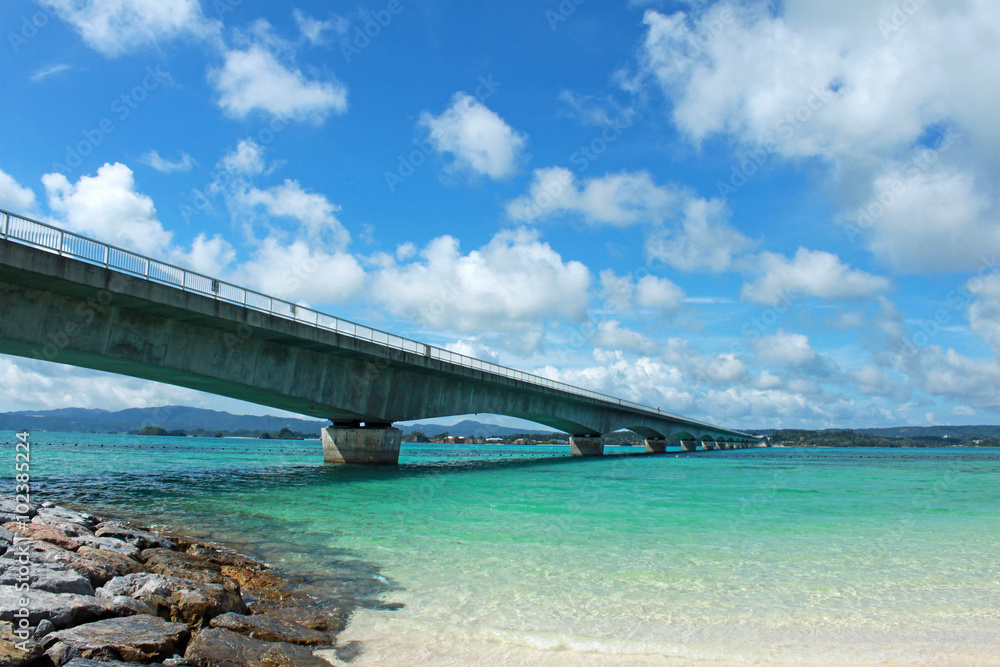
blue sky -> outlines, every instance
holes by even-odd
[[[1000,227],[997,185],[1000,181],[1000,7],[989,1],[620,2],[461,3],[412,1],[267,3],[250,0],[8,0],[1,4],[0,206],[379,328],[697,418],[738,427],[837,427],[940,423],[995,423],[1000,412]],[[271,410],[174,387],[13,357],[0,357],[0,411],[78,406],[110,409],[180,403],[255,414]]]

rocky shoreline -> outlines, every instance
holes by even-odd
[[[114,520],[104,520],[86,513],[46,503],[37,507],[18,502],[14,496],[0,497],[0,667],[100,667],[110,665],[160,665],[164,667],[323,667],[349,662],[361,652],[358,644],[337,645],[337,634],[345,628],[352,610],[349,606],[295,592],[294,585],[260,561],[227,548]]]

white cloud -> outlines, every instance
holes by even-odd
[[[568,169],[556,167],[536,170],[527,194],[509,202],[506,207],[508,216],[515,221],[530,221],[568,213],[582,216],[588,223],[626,226],[638,223],[660,223],[673,215],[679,202],[686,194],[676,186],[657,186],[648,172],[624,172],[578,182],[574,174]]]
[[[226,240],[219,235],[215,235],[210,238],[204,234],[200,234],[193,240],[191,249],[186,251],[175,247],[170,249],[169,262],[208,276],[221,276],[236,257],[236,251]]]
[[[792,366],[798,366],[815,361],[818,356],[811,346],[808,337],[801,334],[787,333],[783,330],[779,329],[778,333],[761,336],[754,344],[758,356],[763,360],[785,364]]]
[[[460,251],[458,241],[449,235],[436,238],[425,247],[415,261],[400,264],[392,257],[382,256],[382,265],[373,278],[372,294],[392,312],[418,322],[442,329],[469,331],[514,330],[540,321],[565,319],[578,322],[585,318],[591,279],[590,271],[578,261],[566,262],[547,244],[540,241],[536,232],[524,229],[500,231],[486,246],[464,255]]]
[[[472,96],[459,92],[454,95],[451,105],[439,116],[434,116],[425,110],[421,115],[418,124],[429,132],[429,139],[439,153],[450,153],[454,157],[450,168],[457,171],[469,171],[496,179],[507,178],[516,172],[519,159],[527,141],[524,135],[515,131],[498,115]]]
[[[704,369],[705,375],[711,383],[726,385],[740,381],[748,375],[748,370],[744,361],[733,353],[721,353],[707,360]]]
[[[477,336],[462,339],[455,342],[446,344],[444,349],[460,354],[477,359],[488,361],[494,363],[500,363],[499,355],[498,351],[493,348]]]
[[[293,17],[302,36],[311,44],[315,46],[330,44],[335,34],[339,36],[345,34],[347,29],[347,20],[342,17],[335,16],[329,20],[321,21],[307,14],[296,8],[293,12]]]
[[[304,301],[318,304],[344,301],[356,295],[364,285],[365,271],[351,254],[338,250],[330,252],[303,239],[297,239],[287,244],[282,244],[274,237],[265,238],[255,251],[252,259],[241,266],[233,276],[237,283],[251,286],[266,294],[294,301]]]
[[[60,63],[39,69],[35,73],[31,75],[30,79],[33,83],[37,83],[53,75],[67,71],[72,70],[72,66],[64,63]]]
[[[837,256],[830,253],[799,248],[791,261],[783,255],[767,252],[746,260],[751,269],[761,274],[754,281],[743,285],[740,296],[744,299],[761,304],[772,304],[791,299],[815,297],[826,299],[838,299],[871,296],[888,288],[889,280],[850,267],[841,262]]]
[[[182,36],[206,38],[219,28],[217,24],[209,21],[203,16],[199,0],[39,0],[40,4],[54,11],[59,18],[73,26],[87,45],[106,56],[118,56],[143,46],[164,42]]]
[[[328,247],[345,248],[350,241],[350,236],[335,216],[341,207],[332,203],[323,195],[306,192],[297,181],[286,179],[281,185],[263,189],[252,188],[240,196],[244,203],[253,206],[263,206],[270,215],[290,217],[300,222],[310,241]]]
[[[881,369],[871,365],[867,365],[851,371],[850,375],[856,384],[857,389],[862,395],[877,396],[886,396],[898,393],[901,387],[892,382],[886,373]]]
[[[15,213],[28,213],[34,209],[36,202],[36,197],[34,192],[29,188],[22,186],[11,176],[2,170],[0,170],[0,207]]]
[[[136,191],[133,173],[124,163],[104,164],[94,176],[83,176],[73,185],[63,174],[49,173],[41,178],[47,194],[50,209],[59,216],[61,224],[71,230],[148,255],[163,256],[172,243],[172,234],[164,229],[158,220],[152,198]]]
[[[680,369],[648,357],[641,357],[633,361],[628,360],[620,350],[614,351],[595,349],[593,355],[596,365],[582,368],[557,368],[549,366],[534,371],[541,376],[659,408],[665,412],[686,413],[691,409],[694,401]]]
[[[601,287],[599,295],[604,301],[604,310],[609,313],[623,313],[631,310],[633,297],[635,292],[635,287],[630,276],[619,276],[611,269],[601,270],[599,277]]]
[[[898,271],[914,273],[968,269],[978,267],[985,250],[1000,248],[1000,230],[995,213],[986,197],[977,191],[972,174],[967,171],[950,168],[942,168],[926,171],[901,169],[893,167],[874,181],[875,197],[863,207],[864,217],[858,219],[859,226],[868,227],[869,247]]]
[[[777,6],[763,0],[724,2],[667,16],[651,10],[644,15],[648,30],[642,51],[642,68],[672,103],[670,114],[677,128],[696,145],[714,136],[732,137],[744,153],[770,159],[797,161],[817,157],[828,170],[828,181],[845,207],[842,216],[853,218],[896,180],[904,190],[865,236],[872,250],[902,272],[974,269],[981,244],[997,245],[999,127],[992,112],[1000,106],[1000,89],[992,82],[1000,68],[1000,4],[978,0],[956,3],[921,2],[915,12],[900,12],[898,4],[857,2],[832,4],[821,0],[790,0]],[[935,151],[936,166],[900,169],[899,160],[919,155],[944,127],[956,138],[955,147]]]
[[[780,389],[762,389],[749,387],[731,386],[724,389],[709,390],[700,402],[701,410],[712,416],[710,420],[720,423],[730,423],[734,420],[740,420],[748,426],[765,427],[781,427],[807,424],[814,428],[818,426],[832,426],[840,420],[853,419],[857,412],[847,399],[824,396],[820,400],[792,391]]]
[[[201,273],[217,276],[235,259],[235,249],[219,235],[211,237],[201,234],[194,239],[189,250],[173,244],[173,233],[163,228],[158,219],[153,201],[150,197],[136,190],[133,172],[124,163],[104,164],[94,176],[83,175],[74,185],[63,174],[51,173],[43,176],[42,181],[47,193],[49,206],[57,217],[57,224],[75,232],[146,255],[156,257]]]
[[[990,344],[1000,359],[1000,273],[992,273],[982,276],[973,277],[966,285],[967,289],[977,299],[968,305],[967,316],[971,329],[982,336]]]
[[[594,333],[591,337],[592,344],[597,347],[628,351],[640,354],[647,353],[654,349],[657,344],[652,340],[638,332],[621,326],[621,322],[614,320],[605,320],[598,324]]]
[[[973,416],[977,413],[972,407],[965,405],[958,405],[953,410],[953,414],[961,416]]]
[[[929,346],[922,349],[911,359],[907,369],[912,381],[916,383],[927,393],[938,396],[964,398],[972,407],[996,409],[1000,407],[1000,366],[997,362],[970,358],[951,349],[944,351],[939,346]]]
[[[648,275],[640,279],[636,285],[636,302],[640,307],[656,309],[666,311],[674,310],[680,307],[685,297],[684,291],[678,286],[669,280]]]
[[[292,63],[287,55],[279,56],[275,40],[268,37],[269,25],[256,30],[253,43],[241,49],[233,49],[225,52],[223,66],[209,69],[208,77],[219,97],[219,105],[228,116],[240,119],[255,111],[262,111],[283,120],[321,123],[332,113],[341,114],[347,111],[347,88],[338,82],[310,80]]]
[[[163,173],[183,172],[188,171],[197,164],[191,156],[185,152],[181,154],[181,157],[175,161],[170,161],[160,156],[158,152],[154,150],[150,150],[141,157],[139,161]]]
[[[687,271],[725,272],[732,267],[734,259],[753,248],[755,243],[729,225],[729,210],[724,201],[719,199],[706,200],[692,197],[684,205],[682,226],[681,230],[667,230],[650,238],[646,245],[646,252],[650,257],[661,260],[680,270]]]
[[[251,176],[263,173],[265,167],[264,152],[263,147],[252,139],[244,139],[239,141],[236,147],[222,158],[220,164],[229,174]]]

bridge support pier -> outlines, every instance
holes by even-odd
[[[602,436],[591,437],[587,436],[571,436],[570,441],[571,451],[573,456],[602,456],[604,453],[604,446]]]
[[[707,451],[711,451],[716,449],[716,445],[715,441],[705,440],[702,443],[703,449]]]
[[[681,440],[680,443],[683,451],[687,452],[696,451],[698,448],[698,441],[694,440]]]
[[[651,454],[656,453],[664,453],[666,450],[666,439],[650,438],[645,438],[645,444],[646,452]]]
[[[402,435],[402,430],[390,427],[381,428],[339,427],[335,425],[322,429],[322,442],[324,461],[329,463],[366,464],[398,464]]]

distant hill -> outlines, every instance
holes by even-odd
[[[53,410],[0,413],[0,430],[56,431],[61,432],[105,432],[114,431],[122,433],[140,429],[145,426],[157,426],[170,431],[176,430],[191,431],[205,430],[212,431],[280,431],[284,426],[295,432],[318,434],[321,427],[330,424],[326,421],[270,416],[236,415],[226,412],[180,406],[166,406],[157,408],[133,408],[114,412],[98,409],[68,408]]]
[[[1000,436],[1000,425],[976,425],[972,426],[905,426],[885,428],[853,429],[857,432],[884,437],[946,437],[957,438],[969,436],[988,436],[995,437]]]
[[[470,420],[464,420],[453,425],[446,425],[427,422],[399,426],[405,435],[419,431],[430,437],[446,432],[454,436],[469,437],[473,436],[480,437],[502,436],[520,434],[545,434],[556,433],[556,431],[549,429],[534,430],[530,429],[505,427],[491,424],[486,424]]]
[[[318,435],[321,428],[329,425],[330,421],[291,418],[272,416],[236,415],[226,412],[180,406],[165,406],[158,408],[133,408],[114,412],[98,409],[70,408],[51,410],[0,413],[0,430],[16,430],[70,432],[126,432],[139,430],[146,426],[158,426],[168,431],[181,430],[187,432],[201,431],[246,432],[276,432],[286,427],[293,432]],[[445,432],[458,436],[501,436],[522,433],[543,434],[554,433],[551,429],[533,430],[506,427],[466,420],[453,425],[434,424],[429,422],[400,427],[406,435],[419,430],[430,437]]]
[[[771,435],[779,431],[786,431],[791,430],[815,433],[823,433],[827,431],[837,431],[850,430],[859,434],[871,435],[889,438],[941,438],[946,436],[950,438],[957,438],[977,435],[991,437],[1000,437],[1000,425],[946,426],[905,426],[878,428],[851,428],[818,430],[798,429],[744,429],[745,432],[766,435]]]

